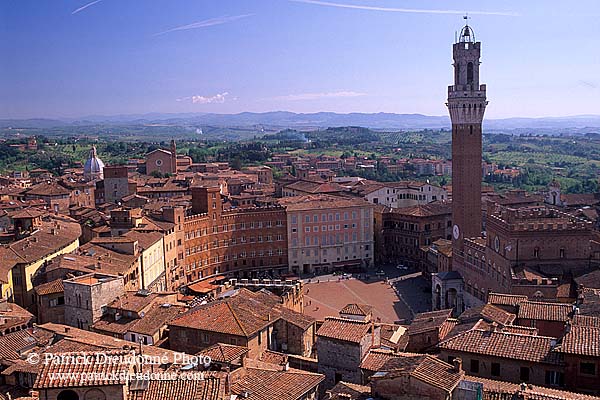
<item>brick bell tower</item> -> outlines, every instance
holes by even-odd
[[[448,87],[448,99],[447,104],[452,124],[452,190],[453,248],[453,265],[463,265],[463,238],[477,237],[481,236],[482,226],[481,201],[482,161],[482,122],[487,104],[486,95],[486,85],[479,83],[479,70],[481,50],[481,42],[476,42],[474,32],[467,22],[461,31],[457,42],[453,44],[454,74],[454,85]]]

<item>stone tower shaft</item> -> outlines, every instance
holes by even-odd
[[[482,156],[482,122],[487,104],[486,93],[486,85],[479,84],[479,71],[481,51],[481,43],[475,41],[474,32],[467,24],[462,30],[458,41],[453,44],[454,74],[454,85],[448,87],[448,97],[447,104],[452,124],[452,155],[453,243],[453,263],[458,266],[462,263],[464,238],[480,237],[482,228],[481,193],[482,170],[481,166]]]

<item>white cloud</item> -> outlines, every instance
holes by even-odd
[[[324,99],[331,98],[350,98],[355,97],[366,96],[366,93],[363,93],[351,91],[339,91],[335,92],[324,92],[308,93],[292,94],[283,96],[279,96],[272,98],[275,100],[298,101],[304,101]]]
[[[317,0],[289,0],[294,2],[325,6],[343,8],[376,11],[389,12],[412,13],[435,14],[453,14],[464,15],[466,11],[453,10],[431,9],[418,9],[404,8],[384,7],[360,5],[348,4]],[[480,11],[468,11],[468,14],[475,15],[486,15],[509,16],[520,16],[520,14],[513,12]]]
[[[190,101],[194,104],[221,104],[225,102],[226,98],[229,94],[228,92],[224,92],[211,96],[203,96],[199,95],[189,96],[182,98],[175,99],[179,102],[186,101]]]
[[[593,81],[585,80],[579,80],[578,83],[581,86],[591,89],[596,89],[599,87],[597,83]]]
[[[195,29],[219,25],[235,21],[241,19],[249,17],[255,14],[242,14],[244,15],[229,16],[225,16],[214,18],[204,20],[185,25],[180,26],[173,28],[160,32],[154,34],[154,36],[162,35],[170,32],[186,30]]]
[[[84,6],[78,8],[72,12],[72,15],[80,12],[93,5],[98,3],[102,1],[103,0],[97,0],[93,1],[84,5]]]

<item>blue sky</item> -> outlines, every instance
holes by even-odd
[[[229,112],[286,110],[298,112],[388,112],[445,115],[446,86],[452,83],[451,48],[455,33],[463,24],[461,13],[469,10],[477,39],[483,42],[481,81],[488,84],[488,118],[600,114],[600,2],[595,0],[562,1],[548,0],[507,1],[378,0],[30,0],[0,1],[0,118],[49,117],[70,117],[157,112]]]

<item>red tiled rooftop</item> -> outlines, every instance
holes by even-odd
[[[527,319],[548,321],[565,322],[569,319],[569,316],[573,310],[573,305],[564,303],[555,303],[539,302],[527,301],[519,304],[518,313],[518,319]]]
[[[454,351],[527,361],[545,363],[558,364],[558,354],[554,350],[556,343],[556,339],[550,337],[516,334],[498,331],[473,329],[465,332],[443,341],[437,345],[443,350]]]
[[[125,373],[129,371],[130,366],[126,363],[109,363],[95,362],[97,354],[103,355],[108,353],[98,353],[76,352],[74,353],[61,353],[68,361],[70,357],[84,357],[92,362],[82,363],[69,362],[61,363],[43,363],[34,385],[34,389],[66,388],[70,387],[95,386],[124,385],[126,381]],[[122,357],[130,356],[130,351],[111,351],[109,356]]]
[[[262,292],[255,292],[245,289],[240,289],[233,296],[220,300],[196,307],[173,321],[171,325],[176,326],[248,337],[270,325],[279,318],[283,319],[305,329],[314,323],[314,319],[281,306],[277,296]]]
[[[429,385],[440,388],[448,392],[452,391],[463,377],[464,372],[457,372],[453,366],[431,355],[412,353],[396,353],[394,356],[389,358],[377,371],[385,373],[371,379],[380,379],[393,378],[397,376],[409,375],[412,378],[417,379]]]
[[[475,382],[483,384],[483,400],[511,400],[515,398],[522,398],[528,400],[600,400],[600,397],[571,392],[528,384],[524,391],[520,384],[483,378],[475,376],[466,375],[464,379],[470,382]]]
[[[372,306],[364,304],[360,304],[352,303],[351,304],[347,304],[341,311],[340,309],[340,314],[352,315],[357,316],[366,316],[372,313]]]
[[[219,377],[211,376],[206,376],[203,380],[176,379],[172,380],[152,380],[148,382],[148,387],[143,390],[130,390],[127,400],[155,400],[174,399],[209,400],[225,400],[225,381]]]
[[[482,306],[470,308],[465,311],[459,316],[459,320],[463,321],[467,321],[475,319],[479,319],[481,317],[490,322],[495,322],[502,325],[509,325],[513,323],[516,317],[517,316],[504,310],[494,305],[488,303]]]
[[[515,306],[520,303],[528,300],[528,297],[523,295],[514,295],[499,293],[490,293],[488,296],[488,304],[499,305]]]
[[[37,286],[34,289],[37,295],[41,296],[58,293],[64,292],[63,280],[59,278],[50,282],[45,283]]]
[[[250,392],[249,400],[295,400],[302,398],[324,380],[324,376],[320,374],[306,372],[298,370],[282,371],[277,371],[251,368],[247,368],[244,375],[238,380],[231,384],[232,392],[238,394],[244,392]]]
[[[573,354],[592,357],[600,357],[600,328],[596,327],[588,326],[572,325],[569,330],[564,336],[562,341],[561,352],[569,354]]]
[[[371,328],[371,322],[346,319],[342,318],[328,317],[324,322],[317,332],[317,336],[320,337],[355,343],[360,343],[363,338],[367,335]]]
[[[197,354],[210,357],[212,361],[228,363],[238,359],[249,352],[249,348],[241,346],[232,345],[228,344],[218,343],[203,350]]]

